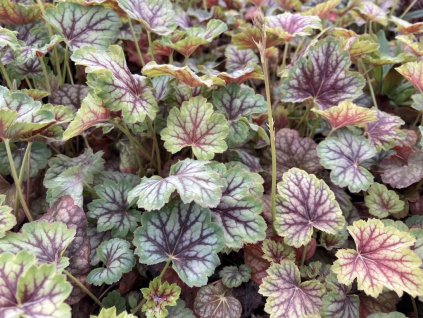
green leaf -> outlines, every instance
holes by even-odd
[[[113,291],[109,293],[102,299],[102,303],[105,308],[117,307],[116,308],[118,314],[125,311],[126,307],[126,299],[123,297],[121,295],[117,290],[113,290]]]
[[[84,65],[88,74],[87,78],[87,82],[90,88],[103,102],[105,107],[112,111],[122,111],[122,115],[125,122],[129,124],[142,123],[147,115],[150,119],[154,119],[158,110],[157,103],[151,90],[147,84],[147,79],[143,76],[131,73],[126,63],[125,56],[123,50],[120,46],[113,45],[108,48],[108,51],[101,51],[91,47],[85,47],[77,50],[72,54],[71,59],[78,65]]]
[[[315,280],[310,280],[305,282],[301,282],[300,273],[296,265],[290,261],[285,261],[280,264],[272,264],[267,271],[268,276],[263,279],[263,283],[260,286],[259,293],[267,297],[265,311],[270,314],[270,318],[288,317],[299,318],[318,314],[322,305],[322,298],[325,292],[324,286],[319,282]]]
[[[106,267],[97,268],[93,269],[87,276],[87,282],[96,286],[100,286],[103,284],[112,284],[120,280],[123,274],[128,273],[135,265],[135,260],[133,252],[132,252],[130,243],[122,239],[115,238],[102,243],[97,249],[97,253],[100,260],[104,265]]]
[[[276,241],[267,239],[262,242],[262,249],[261,247],[263,253],[262,258],[267,261],[273,263],[280,263],[284,260],[288,260],[295,261],[295,250],[291,247],[283,242]]]
[[[168,317],[177,318],[196,318],[193,313],[191,309],[187,308],[186,309],[185,303],[183,300],[179,299],[176,304],[176,306],[170,307],[168,310]]]
[[[47,22],[60,32],[66,40],[66,42],[72,51],[85,46],[89,46],[102,49],[106,49],[116,41],[121,25],[119,16],[113,11],[100,6],[83,6],[76,3],[60,3],[53,7],[47,8],[44,16]]]
[[[100,312],[97,316],[91,315],[90,314],[90,318],[137,318],[137,317],[131,314],[129,314],[125,311],[119,314],[116,313],[116,308],[114,307],[110,307],[112,308],[102,308]]]
[[[202,287],[197,294],[194,303],[194,311],[199,318],[240,318],[242,313],[242,307],[239,301],[231,295],[231,290],[227,288],[220,282]]]
[[[181,109],[176,107],[172,108],[167,119],[167,127],[161,131],[161,137],[164,142],[164,146],[170,153],[175,153],[186,147],[190,147],[197,158],[201,160],[209,160],[213,158],[216,153],[222,153],[227,149],[227,145],[224,140],[228,135],[229,131],[228,124],[224,116],[213,111],[213,105],[208,102],[204,97],[199,96],[192,98],[182,104]]]
[[[170,284],[167,282],[162,283],[160,278],[156,277],[149,283],[149,287],[141,289],[143,296],[146,301],[142,307],[142,311],[146,313],[147,318],[164,318],[168,317],[168,310],[166,307],[170,307],[175,306],[181,292],[181,288],[175,284]]]
[[[170,175],[165,178],[159,176],[145,177],[141,180],[141,183],[130,191],[128,195],[128,199],[131,203],[134,199],[138,199],[138,207],[143,208],[148,211],[160,209],[168,202],[172,193],[176,190],[184,203],[194,202],[203,207],[216,207],[218,204],[222,195],[222,190],[224,183],[219,174],[214,171],[208,164],[208,162],[190,159],[186,159],[173,165],[170,170]]]
[[[217,254],[223,247],[221,236],[222,232],[218,226],[211,222],[209,209],[202,208],[194,204],[184,204],[181,202],[173,201],[157,212],[148,213],[144,213],[142,217],[142,226],[137,229],[134,233],[134,244],[136,247],[135,253],[139,256],[139,261],[144,264],[151,265],[171,260],[172,262],[172,267],[183,281],[189,286],[202,286],[206,284],[208,276],[212,274],[220,262]]]
[[[388,216],[392,214],[396,214],[404,211],[405,203],[401,201],[398,195],[395,191],[389,190],[385,185],[377,183],[373,183],[368,190],[368,193],[365,197],[365,204],[369,209],[369,213],[379,218],[383,218]]]
[[[128,200],[128,193],[134,186],[139,181],[138,178],[127,178],[116,182],[107,180],[94,188],[99,198],[88,204],[88,217],[97,220],[97,231],[102,232],[112,230],[112,235],[124,238],[129,232],[133,232],[137,226],[141,216],[140,212],[132,208],[132,204]]]
[[[373,175],[363,166],[363,162],[374,157],[377,152],[376,148],[370,144],[368,140],[361,136],[358,136],[348,131],[339,131],[336,136],[328,138],[321,142],[317,148],[317,152],[320,159],[320,163],[327,169],[331,170],[330,178],[333,183],[341,187],[347,187],[350,191],[355,193],[363,190],[367,190],[373,182]]]
[[[10,230],[17,224],[16,219],[13,213],[13,209],[10,207],[4,204],[5,202],[6,196],[4,195],[0,195],[0,238],[3,238],[9,230]]]
[[[243,264],[238,267],[236,266],[225,266],[219,273],[219,275],[222,280],[223,285],[229,288],[233,288],[238,287],[243,283],[245,283],[249,281],[251,276],[251,269],[247,266]]]
[[[0,297],[0,316],[9,318],[30,317],[70,318],[71,316],[70,306],[64,303],[71,291],[71,286],[66,280],[65,276],[57,273],[55,267],[49,264],[36,264],[36,258],[24,251],[14,255],[10,253],[4,253],[0,255],[0,275],[2,278],[0,281],[0,289],[2,292],[2,297]]]
[[[0,240],[0,253],[10,252],[16,254],[22,251],[28,252],[35,256],[39,263],[54,264],[60,271],[69,265],[69,259],[63,255],[66,249],[70,244],[74,238],[75,234],[75,229],[68,229],[66,225],[60,222],[51,223],[43,220],[40,221],[25,223],[19,233],[10,232]]]

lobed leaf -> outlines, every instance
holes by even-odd
[[[379,218],[383,218],[393,214],[396,214],[404,211],[405,207],[405,203],[399,199],[400,198],[396,192],[388,189],[385,185],[377,183],[373,183],[368,190],[368,195],[365,196],[365,204],[369,209],[369,213]]]
[[[251,269],[247,266],[243,264],[238,267],[239,266],[225,266],[219,273],[219,275],[222,280],[222,284],[229,288],[233,288],[238,287],[243,283],[247,283],[250,279],[251,273]]]
[[[310,35],[314,29],[321,29],[321,21],[319,17],[315,16],[305,16],[298,14],[293,14],[289,12],[287,12],[277,15],[265,17],[265,31],[274,34],[279,38],[287,42],[291,41],[295,37],[301,37]]]
[[[4,237],[8,231],[12,229],[16,224],[17,222],[15,217],[13,213],[12,214],[13,209],[10,207],[4,204],[5,202],[6,196],[4,195],[0,195],[0,239]]]
[[[366,134],[370,142],[375,146],[386,150],[390,148],[397,142],[401,139],[401,135],[400,126],[404,124],[404,121],[400,117],[378,110],[377,111],[377,120],[374,122],[368,123],[366,131]]]
[[[166,307],[171,307],[175,306],[180,294],[181,289],[178,285],[174,284],[170,284],[167,282],[162,283],[160,278],[156,277],[149,283],[149,287],[141,289],[143,296],[146,301],[142,307],[142,311],[146,313],[147,318],[163,318],[168,317],[168,310]]]

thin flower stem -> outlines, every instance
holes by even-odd
[[[51,86],[50,84],[47,70],[43,57],[39,57],[40,62],[42,67],[43,74],[45,78],[45,81],[46,87],[49,93],[51,93]]]
[[[9,89],[13,89],[13,85],[12,81],[11,81],[7,71],[3,64],[3,63],[0,62],[0,69],[3,77],[6,81],[7,85],[9,88]]]
[[[19,180],[13,158],[10,146],[10,140],[8,139],[4,139],[4,142],[6,150],[10,168],[15,185],[18,197],[18,198],[26,216],[29,221],[33,221],[34,220],[28,207],[23,194],[21,186],[19,183]]]
[[[64,270],[64,272],[69,279],[71,280],[83,291],[98,305],[102,308],[103,306],[99,299],[83,284],[74,276],[69,272],[66,270]]]
[[[128,17],[129,19],[129,24],[133,40],[134,43],[136,48],[137,53],[141,63],[142,67],[145,65],[145,62],[142,55],[139,45],[138,40],[136,36],[135,31],[132,24],[131,20],[132,19]]]
[[[155,61],[153,50],[153,45],[151,36],[151,32],[147,30],[148,43],[149,45],[148,49],[150,56],[151,60],[154,61]]]
[[[30,155],[32,146],[32,142],[28,142],[24,155],[22,160],[18,178],[19,185],[22,187],[23,178],[25,174],[25,165],[27,165],[28,179],[27,179],[29,183],[29,180],[30,174],[29,167]],[[19,199],[15,201],[14,211],[18,211],[19,207]],[[18,197],[17,189],[16,187],[15,193],[15,197]],[[28,190],[26,194],[28,195]]]

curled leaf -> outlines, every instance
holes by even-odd
[[[285,13],[273,16],[265,17],[265,31],[277,35],[281,39],[288,42],[292,40],[293,38],[301,36],[306,36],[312,33],[313,29],[317,29],[321,28],[321,21],[319,17],[315,16],[305,16],[298,14],[293,14],[289,12],[285,12]]]

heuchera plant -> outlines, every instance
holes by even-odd
[[[184,0],[0,0],[0,318],[307,318],[380,318],[423,317],[423,2],[416,0]]]

